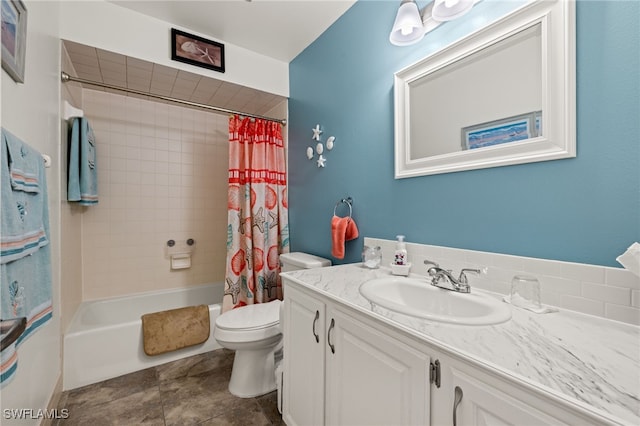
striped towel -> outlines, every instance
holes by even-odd
[[[46,187],[42,155],[2,127],[1,161],[0,188],[0,202],[2,206],[0,219],[1,223],[0,236],[0,264],[4,264],[24,257],[35,252],[49,243],[45,229],[45,215],[48,221],[48,208],[46,201]]]

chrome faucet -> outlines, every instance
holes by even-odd
[[[465,268],[461,270],[459,277],[457,279],[452,275],[451,270],[447,270],[440,268],[438,264],[429,260],[425,260],[424,265],[433,265],[428,269],[428,273],[431,278],[431,285],[447,290],[463,293],[470,293],[471,289],[468,283],[466,272],[471,272],[479,274],[483,272],[482,270],[478,269]]]

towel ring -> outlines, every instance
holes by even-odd
[[[347,197],[349,198],[339,200],[334,207],[334,211],[333,213],[335,217],[336,215],[336,210],[339,205],[345,203],[343,204],[347,204],[349,207],[349,218],[353,217],[352,216],[352,201],[351,197]]]

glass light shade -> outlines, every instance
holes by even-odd
[[[476,0],[434,0],[432,14],[433,19],[440,22],[456,19],[468,12],[473,6]]]
[[[399,9],[391,32],[389,38],[390,42],[395,45],[404,46],[416,43],[422,39],[424,35],[424,29],[421,16],[417,4],[413,1],[402,3]]]

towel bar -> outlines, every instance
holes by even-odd
[[[349,207],[349,217],[352,217],[352,205],[353,199],[350,197],[346,197],[348,198],[344,198],[338,201],[334,207],[334,211],[333,213],[335,217],[336,213],[336,210],[339,205],[345,203],[343,204],[347,204]]]

